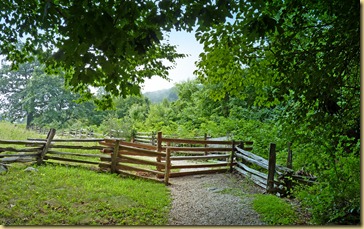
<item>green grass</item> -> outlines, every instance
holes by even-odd
[[[244,192],[245,188],[230,188],[220,191],[219,193],[232,195],[237,196],[243,199],[246,198],[253,198],[253,208],[260,216],[262,221],[263,221],[269,225],[293,225],[302,224],[302,219],[298,218],[296,209],[289,203],[285,201],[285,200],[273,195],[259,194],[253,194]]]
[[[295,225],[298,219],[294,210],[291,205],[282,199],[276,196],[272,195],[256,195],[256,197],[253,201],[253,207],[261,216],[263,220],[267,223],[271,225]]]
[[[62,166],[44,165],[37,167],[38,172],[24,172],[25,164],[13,164],[8,173],[0,176],[0,183],[4,184],[0,190],[0,198],[3,202],[0,206],[0,225],[7,225],[163,225],[167,223],[170,204],[169,192],[164,184],[136,179],[122,178],[113,174],[99,173],[82,168]]]
[[[123,178],[115,174],[97,172],[80,166],[66,166],[46,164],[39,166],[32,165],[39,172],[27,172],[23,170],[30,164],[13,163],[9,167],[9,172],[0,176],[0,225],[163,225],[167,224],[171,201],[169,191],[164,184],[140,179]],[[29,138],[46,138],[32,131],[27,131],[23,125],[15,125],[0,121],[0,139],[13,140],[25,140]],[[83,150],[55,149],[61,151],[93,154],[102,154],[97,150],[87,151]],[[71,143],[86,145],[97,145],[97,143]],[[86,158],[86,160],[100,160],[97,159]],[[20,145],[15,148],[25,148]]]
[[[30,131],[26,130],[25,125],[21,124],[17,124],[15,125],[7,122],[1,121],[0,124],[1,131],[0,132],[0,139],[7,140],[25,140],[28,138],[44,138],[47,136],[45,135],[39,134],[32,131]]]

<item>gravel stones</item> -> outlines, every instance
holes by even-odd
[[[218,225],[264,225],[259,216],[252,208],[252,202],[253,198],[250,194],[243,197],[230,194],[224,190],[242,188],[243,186],[235,174],[211,174],[200,176],[189,176],[173,178],[170,179],[171,185],[169,187],[171,191],[172,199],[172,208],[170,212],[169,225],[196,225],[194,226],[205,225],[211,226]],[[256,187],[250,187],[249,190],[243,190],[252,193],[258,193],[263,191]]]

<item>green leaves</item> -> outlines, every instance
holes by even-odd
[[[68,123],[77,118],[87,117],[91,119],[89,123],[93,123],[90,113],[96,116],[100,114],[94,111],[94,104],[90,103],[77,104],[75,100],[80,100],[80,96],[64,88],[64,80],[62,75],[55,76],[45,74],[43,67],[36,61],[29,64],[20,64],[18,71],[11,71],[9,66],[3,66],[1,70],[0,79],[0,87],[1,101],[0,105],[2,112],[2,116],[8,120],[13,121],[21,121],[26,119],[28,127],[33,124],[50,126],[54,128],[65,127]],[[87,95],[91,100],[91,92]]]
[[[163,32],[168,32],[172,29],[191,31],[195,25],[198,25],[198,31],[202,31],[217,23],[226,21],[226,17],[232,17],[232,12],[237,9],[238,3],[226,0],[212,1],[208,0],[193,2],[182,0],[171,2],[167,0],[157,1],[89,1],[78,1],[74,2],[65,0],[59,1],[35,2],[31,0],[14,1],[6,0],[0,6],[0,18],[5,18],[5,22],[0,25],[0,52],[16,64],[24,62],[33,54],[46,64],[47,68],[55,70],[61,68],[66,73],[66,84],[75,91],[87,94],[88,86],[103,87],[114,96],[125,96],[130,93],[138,94],[140,90],[140,85],[145,79],[155,75],[166,78],[171,67],[161,62],[166,59],[170,61],[173,67],[175,60],[185,56],[177,53],[175,47],[163,42]],[[19,42],[25,36],[27,41],[23,47],[16,47],[15,42]],[[53,54],[43,59],[40,50]],[[105,57],[104,61],[98,57]],[[90,71],[84,71],[87,67]]]

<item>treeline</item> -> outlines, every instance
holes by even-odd
[[[108,133],[111,129],[120,131],[118,137],[130,138],[134,131],[150,132],[155,131],[162,131],[166,134],[182,137],[202,136],[206,133],[211,137],[228,136],[232,139],[254,140],[254,153],[267,158],[269,142],[277,143],[277,164],[285,164],[288,143],[292,142],[293,160],[293,170],[312,174],[318,177],[318,183],[312,187],[299,189],[294,193],[311,212],[314,223],[358,223],[360,210],[360,145],[359,120],[353,119],[347,120],[347,125],[343,125],[344,122],[337,122],[337,126],[330,125],[328,114],[320,119],[307,119],[298,123],[291,115],[302,105],[288,98],[283,102],[268,106],[256,104],[255,91],[248,88],[242,88],[245,96],[238,96],[234,94],[224,93],[221,99],[215,100],[216,94],[216,85],[203,83],[197,80],[191,80],[177,84],[174,89],[179,97],[173,101],[166,99],[159,103],[153,103],[144,96],[128,96],[124,98],[114,98],[114,109],[106,110],[98,110],[96,105],[91,101],[80,102],[78,96],[64,88],[64,79],[60,76],[47,76],[39,65],[23,65],[17,72],[6,71],[7,66],[2,68],[2,75],[0,83],[2,118],[9,121],[17,121],[26,122],[28,126],[34,125],[46,128],[67,129],[77,129],[86,128],[101,133]],[[310,109],[306,116],[314,115],[316,110]],[[355,117],[355,113],[351,113],[351,117]],[[102,94],[102,90],[95,93]],[[352,112],[356,111],[354,105]]]

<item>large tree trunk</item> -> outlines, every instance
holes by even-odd
[[[34,113],[33,112],[29,112],[28,114],[27,112],[27,117],[26,118],[27,122],[26,125],[26,129],[29,129],[31,127],[34,117]]]

